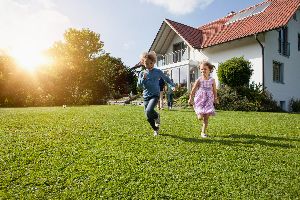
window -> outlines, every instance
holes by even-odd
[[[285,110],[286,106],[286,102],[284,101],[280,101],[280,108],[283,110]]]
[[[173,61],[174,63],[179,62],[183,61],[182,60],[182,57],[185,52],[186,46],[187,48],[186,44],[183,43],[185,42],[179,42],[181,43],[177,43],[173,45]]]
[[[283,27],[278,31],[279,35],[278,39],[279,43],[278,41],[279,46],[278,50],[280,54],[288,57],[290,54],[290,44],[288,42],[288,27]]]
[[[178,86],[178,85],[180,81],[180,69],[178,68],[173,68],[171,71],[171,78],[172,78],[174,83]]]
[[[300,51],[300,34],[298,34],[298,51]]]
[[[195,82],[198,77],[198,68],[195,66],[191,68],[190,71],[190,82]]]
[[[297,20],[297,16],[296,12],[293,16],[293,18],[296,22]]]
[[[275,61],[273,61],[273,81],[279,83],[283,83],[283,64],[279,62]]]

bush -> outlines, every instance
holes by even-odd
[[[190,105],[188,105],[188,101],[190,93],[189,92],[185,92],[185,93],[175,100],[175,106],[180,107],[186,108]]]
[[[250,87],[240,87],[237,89],[232,88],[227,86],[223,87],[218,90],[219,104],[216,105],[216,108],[222,110],[248,111],[281,111],[281,110],[270,94],[266,91],[263,91],[261,85],[259,85],[251,84]]]
[[[294,99],[293,97],[290,101],[289,106],[289,111],[292,112],[300,112],[300,99]]]
[[[185,87],[180,87],[176,88],[176,90],[174,92],[174,97],[175,99],[180,97],[186,94],[187,92],[187,88]]]
[[[246,86],[249,84],[250,78],[253,72],[252,67],[250,62],[244,59],[244,57],[235,57],[233,58],[228,60],[223,63],[222,63],[218,66],[217,75],[220,82],[220,83],[224,84],[233,88],[236,88],[242,86]]]

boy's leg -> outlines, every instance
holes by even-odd
[[[155,126],[155,119],[159,118],[158,117],[158,114],[154,109],[158,102],[158,97],[154,97],[150,99],[149,99],[147,103],[146,101],[145,109],[145,113],[148,121],[151,126],[155,131],[159,129],[159,128]]]

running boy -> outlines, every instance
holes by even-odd
[[[157,105],[159,98],[160,93],[159,80],[161,78],[166,82],[172,85],[174,91],[175,89],[175,85],[171,81],[160,69],[154,68],[154,64],[155,64],[157,60],[156,53],[152,51],[148,53],[144,52],[141,56],[141,62],[145,67],[145,69],[139,73],[138,78],[138,87],[141,87],[143,90],[144,106],[145,114],[149,123],[154,131],[154,136],[157,136],[158,134],[159,129],[160,125],[160,117],[159,115],[154,109]]]

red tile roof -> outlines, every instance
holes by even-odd
[[[195,28],[176,22],[166,19],[165,22],[178,34],[189,44],[193,47],[199,49],[227,42],[252,35],[272,30],[286,25],[293,15],[296,12],[300,5],[300,0],[267,0],[261,3],[243,10],[237,13],[231,14],[208,24]],[[237,21],[230,23],[226,24],[232,17],[239,13],[244,12],[250,9],[261,5],[268,2],[272,3],[262,12]]]

